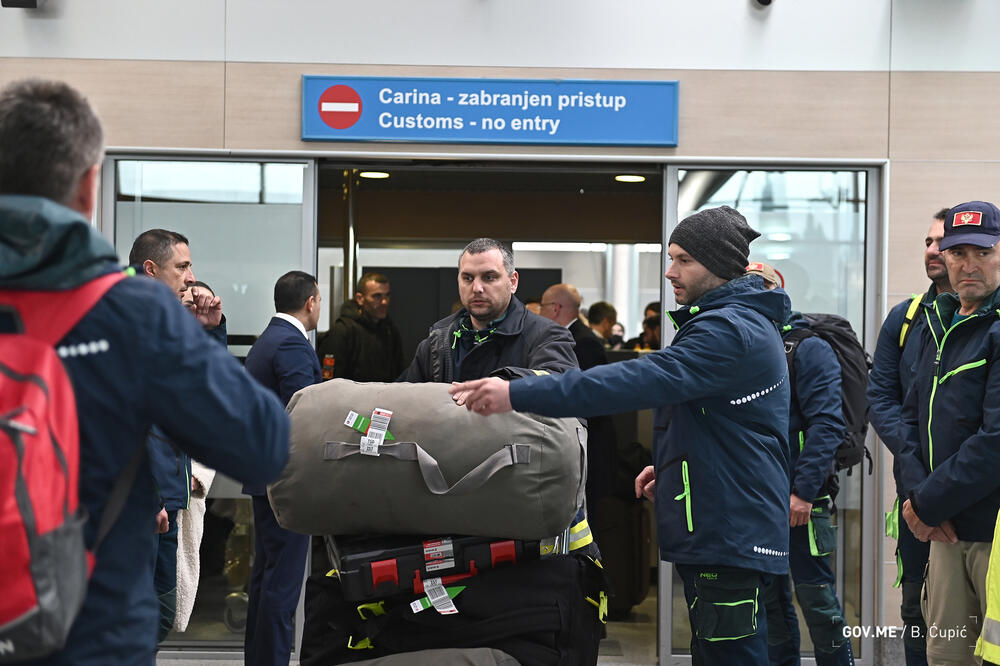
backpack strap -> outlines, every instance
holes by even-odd
[[[126,503],[140,466],[146,456],[147,448],[144,441],[138,446],[128,462],[116,479],[101,514],[94,543],[90,551],[95,554],[117,520]]]
[[[123,272],[117,271],[92,280],[75,289],[60,291],[36,291],[4,290],[0,296],[0,302],[14,308],[23,327],[23,333],[54,346],[73,328],[113,285],[125,277]]]
[[[796,383],[796,376],[794,364],[794,359],[796,350],[801,341],[816,334],[810,328],[800,328],[789,331],[783,338],[787,364],[791,399],[797,403]]]
[[[900,331],[899,342],[899,348],[903,350],[912,328],[912,323],[916,316],[923,298],[923,294],[915,294],[911,296],[911,301],[906,312],[904,320]]]

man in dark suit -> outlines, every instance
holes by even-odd
[[[293,617],[300,593],[310,540],[308,536],[289,532],[278,525],[269,503],[264,486],[244,486],[244,493],[252,496],[255,534],[255,556],[250,582],[245,641],[245,663],[255,665],[288,665],[293,642]],[[274,287],[275,315],[248,353],[245,364],[247,371],[262,384],[276,393],[285,406],[297,390],[321,381],[321,372],[317,356],[308,338],[308,331],[315,329],[319,319],[321,299],[315,277],[300,271],[291,271],[278,279]]]
[[[574,338],[575,345],[574,350],[581,370],[608,363],[603,341],[585,324],[578,317],[582,300],[578,290],[571,284],[563,283],[550,286],[542,295],[540,315],[566,327]],[[596,416],[588,419],[588,473],[586,491],[588,507],[596,507],[598,499],[610,493],[615,457],[616,435],[612,418],[608,416]]]
[[[580,368],[584,370],[608,362],[603,343],[591,329],[579,319],[579,312],[582,300],[578,290],[571,284],[563,283],[550,286],[542,295],[539,314],[567,328],[574,338],[576,354]]]

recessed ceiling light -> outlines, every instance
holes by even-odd
[[[378,179],[385,179],[390,177],[390,173],[379,171],[364,171],[359,173],[359,176],[363,178]]]
[[[792,237],[790,233],[782,232],[776,232],[768,234],[768,239],[772,241],[779,242],[787,242],[792,240]]]
[[[621,174],[615,176],[615,180],[619,182],[634,183],[644,182],[646,180],[645,176],[632,174]]]

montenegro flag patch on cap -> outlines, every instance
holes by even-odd
[[[952,227],[967,226],[981,226],[983,213],[978,211],[959,211],[954,214]]]

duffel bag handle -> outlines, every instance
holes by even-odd
[[[523,444],[510,444],[497,451],[467,473],[452,486],[447,483],[436,459],[415,442],[392,442],[381,445],[378,450],[380,456],[387,456],[403,461],[417,461],[425,484],[430,492],[436,495],[458,495],[467,494],[479,489],[493,476],[501,470],[516,464],[530,464],[530,446]],[[345,442],[325,442],[323,461],[339,460],[355,455],[360,455],[360,444],[353,444]]]

